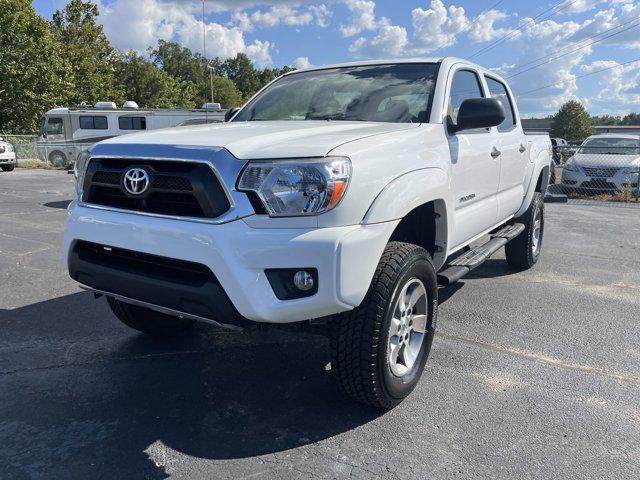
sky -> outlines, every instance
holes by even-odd
[[[579,99],[592,114],[622,115],[633,111],[640,112],[640,0],[451,0],[205,0],[205,17],[207,57],[227,58],[244,51],[257,67],[292,65],[299,68],[362,59],[458,56],[495,70],[509,80],[523,118],[546,116],[555,112],[565,101]],[[203,51],[202,0],[97,0],[101,14],[99,18],[112,45],[121,50],[136,50],[143,53],[160,39],[173,40],[196,51]],[[47,18],[68,0],[33,0],[37,12]]]

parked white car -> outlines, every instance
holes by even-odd
[[[576,153],[568,160],[563,169],[562,178],[562,188],[567,193],[581,191],[586,193],[617,192],[625,190],[637,191],[640,168],[640,135],[601,134],[589,137],[584,141]]]
[[[525,136],[513,97],[506,83],[495,73],[463,60],[448,58],[355,63],[295,71],[273,81],[237,112],[229,123],[178,128],[111,139],[95,146],[80,172],[77,200],[70,205],[64,244],[64,260],[72,277],[94,293],[106,295],[113,312],[127,325],[150,334],[176,334],[197,320],[233,328],[269,324],[325,325],[332,339],[332,369],[344,390],[356,400],[382,408],[392,408],[411,392],[422,374],[436,327],[439,284],[453,284],[504,245],[508,264],[518,268],[531,268],[539,259],[544,229],[543,195],[547,186],[551,156],[549,136]]]
[[[7,172],[13,171],[17,163],[17,159],[15,150],[13,145],[5,140],[3,137],[0,137],[0,169]]]

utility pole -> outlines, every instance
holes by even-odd
[[[203,55],[206,62],[207,60],[207,68],[210,73],[210,81],[211,99],[211,103],[214,103],[213,77],[213,68],[207,58],[206,47],[206,34],[205,11],[205,1],[207,0],[202,0],[202,12],[203,34]]]
[[[205,10],[205,0],[202,0],[202,13],[203,35],[203,56],[205,61],[209,61],[207,59],[206,44],[206,33]],[[208,112],[209,108],[205,109],[205,122],[208,123]]]
[[[202,0],[202,13],[203,33],[203,55],[206,61],[207,58],[206,45],[206,33],[205,12],[205,0]]]
[[[209,70],[210,74],[210,78],[211,98],[211,103],[214,103],[214,98],[213,79],[213,73],[214,67],[211,66],[211,62],[210,61],[206,68]]]

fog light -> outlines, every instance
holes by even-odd
[[[318,290],[318,272],[316,268],[308,268],[305,267],[301,268],[267,269],[265,271],[266,276],[276,296],[280,300],[289,300],[302,298],[311,296],[316,294]]]
[[[313,277],[309,272],[301,270],[296,272],[294,276],[294,283],[295,287],[302,291],[306,292],[314,288],[314,281]]]

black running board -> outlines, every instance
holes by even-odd
[[[451,285],[457,282],[471,271],[483,263],[498,250],[522,233],[525,228],[524,224],[518,223],[514,223],[506,226],[491,234],[490,240],[486,243],[472,249],[457,257],[449,263],[446,269],[438,273],[438,283],[445,286]]]

